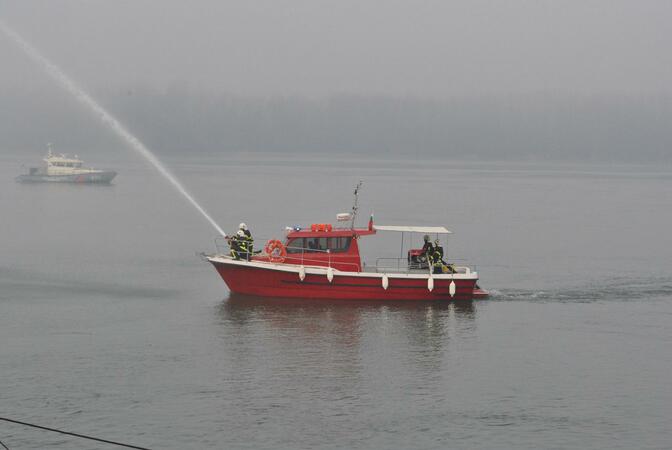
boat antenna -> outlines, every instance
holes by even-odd
[[[354,190],[354,201],[351,214],[352,215],[351,228],[352,229],[354,229],[355,225],[355,221],[358,209],[358,198],[359,190],[361,189],[363,182],[361,179]]]
[[[54,144],[50,142],[48,143],[47,144],[48,152],[48,156],[51,157],[52,155],[53,145]]]

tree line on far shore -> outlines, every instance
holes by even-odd
[[[187,153],[256,152],[363,153],[374,155],[444,157],[465,160],[482,160],[652,162],[672,162],[672,95],[596,95],[592,96],[543,94],[422,99],[373,96],[338,95],[323,99],[292,97],[252,98],[204,92],[183,88],[160,90],[144,87],[130,87],[96,92],[96,97],[136,135],[159,154]],[[119,140],[65,92],[45,89],[41,91],[0,91],[0,147],[18,149],[34,147],[44,148],[44,142],[57,142],[62,149],[104,149],[119,145]]]

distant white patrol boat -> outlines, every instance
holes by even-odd
[[[48,144],[48,155],[42,160],[46,162],[46,167],[30,167],[27,174],[19,175],[15,180],[19,182],[57,182],[80,183],[110,183],[117,173],[111,170],[103,170],[83,167],[83,161],[78,158],[76,154],[73,159],[64,154],[55,155],[52,150],[52,144]]]

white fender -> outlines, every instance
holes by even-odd
[[[328,281],[331,283],[333,281],[334,275],[333,268],[329,267],[327,270],[327,273],[326,273]]]
[[[434,287],[434,284],[433,277],[430,276],[428,279],[428,289],[430,292],[433,291]]]
[[[387,289],[389,285],[389,282],[388,278],[386,274],[383,274],[382,279],[382,286],[384,290],[388,290]]]
[[[456,291],[456,285],[454,282],[454,280],[451,280],[451,282],[449,286],[449,293],[452,298],[455,295]]]
[[[304,266],[300,266],[299,269],[298,276],[299,274],[299,278],[302,282],[304,280],[306,275]]]

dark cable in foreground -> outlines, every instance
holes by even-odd
[[[0,446],[1,444],[4,449],[9,450],[9,449],[1,440],[0,442]]]
[[[129,448],[143,450],[152,450],[145,447],[141,447],[108,440],[66,431],[56,429],[11,419],[2,417],[0,417],[0,421],[1,420],[8,422],[22,425],[62,434],[76,437],[110,444],[124,447]],[[8,448],[3,445],[3,447]]]

